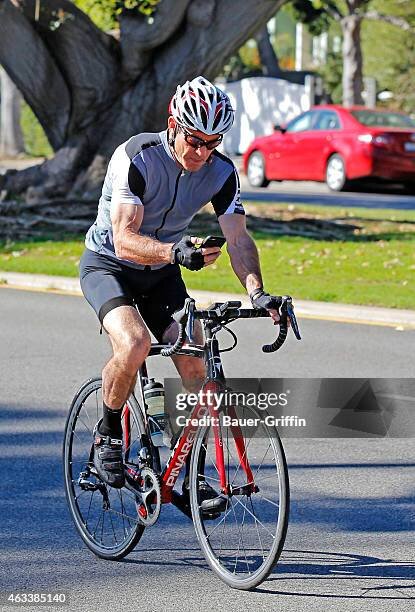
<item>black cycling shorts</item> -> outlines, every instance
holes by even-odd
[[[139,270],[124,265],[108,257],[86,249],[80,261],[80,282],[82,291],[86,299],[95,311],[101,323],[108,312],[121,305],[137,305],[139,311],[149,329],[160,343],[165,331],[173,321],[172,314],[183,306],[185,300],[188,296],[178,264],[167,265],[160,269],[153,270],[149,269]]]

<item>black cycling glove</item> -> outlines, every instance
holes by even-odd
[[[203,268],[204,264],[204,258],[200,249],[196,248],[192,241],[190,236],[184,236],[180,241],[174,244],[172,248],[171,263],[174,264],[178,264],[194,271]]]
[[[263,308],[266,309],[274,309],[278,311],[280,304],[279,300],[273,296],[267,293],[265,293],[263,289],[255,289],[250,295],[251,302],[254,308],[259,309]]]

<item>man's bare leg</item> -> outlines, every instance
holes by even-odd
[[[142,365],[149,352],[151,344],[150,335],[141,317],[135,308],[131,306],[121,306],[112,310],[104,317],[103,326],[109,336],[113,350],[113,355],[102,371],[103,385],[104,419],[105,422],[105,406],[111,413],[121,409],[134,388],[138,370]],[[110,415],[110,419],[114,424],[116,421],[115,415]],[[116,415],[120,420],[121,414]]]
[[[116,488],[120,488],[125,484],[122,450],[122,440],[121,409],[128,398],[135,382],[137,371],[144,361],[150,349],[151,342],[149,333],[136,309],[131,306],[121,306],[112,310],[104,317],[103,326],[109,335],[113,350],[113,355],[103,370],[103,418],[98,427],[94,439],[94,465],[101,479],[108,484]]]
[[[195,357],[180,355],[175,355],[172,358],[176,368],[182,380],[184,388],[189,392],[196,393],[201,389],[206,376],[206,370],[203,359]],[[163,341],[174,343],[178,335],[178,324],[174,321],[166,330],[163,336]],[[196,344],[203,344],[203,334],[200,322],[196,320],[194,334]]]

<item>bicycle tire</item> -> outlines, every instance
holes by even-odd
[[[262,522],[251,519],[258,511],[254,509],[253,498],[258,509],[257,502],[261,500],[261,488],[267,490],[271,483],[264,484],[264,478],[259,489],[259,493],[253,493],[247,496],[246,502],[237,499],[233,507],[232,496],[228,495],[226,509],[214,520],[211,516],[208,522],[199,505],[197,481],[202,475],[198,470],[201,454],[208,454],[203,471],[204,478],[212,485],[220,478],[205,476],[210,471],[215,473],[211,465],[214,461],[214,443],[209,426],[199,428],[192,452],[190,472],[190,502],[194,526],[199,543],[207,562],[216,575],[229,586],[236,589],[247,590],[255,588],[268,577],[278,560],[283,548],[287,531],[289,515],[289,482],[287,465],[284,450],[276,428],[272,426],[264,425],[269,444],[273,451],[276,471],[278,478],[278,513],[275,525],[272,529],[273,540],[268,554],[265,558],[259,531]],[[221,543],[219,553],[213,539],[218,539],[220,528],[224,533],[227,515],[231,517],[226,528],[231,533],[235,531],[234,526],[230,526],[230,521],[236,517],[235,507],[240,512],[239,506],[243,507],[248,516],[255,525],[261,545],[263,561],[251,573],[250,566],[253,558],[257,565],[259,554],[248,548],[250,554],[241,555],[242,560],[238,560],[239,550],[234,562],[229,547],[223,548]],[[255,450],[246,437],[245,442],[245,453],[252,468],[256,464]],[[226,460],[227,446],[229,450],[229,436],[223,443],[228,483],[233,473]],[[267,413],[250,406],[249,410],[255,418],[264,419]],[[208,453],[209,437],[212,441],[212,454]],[[238,536],[241,541],[241,533],[247,533],[243,524]],[[254,482],[262,480],[256,475],[259,471],[259,467],[254,475]],[[244,495],[236,494],[234,497],[243,499]],[[234,563],[234,572],[229,570]],[[258,446],[265,446],[262,440]],[[248,504],[248,497],[251,505],[245,508]],[[237,566],[242,571],[236,572]],[[219,529],[215,537],[214,532]],[[242,471],[238,477],[241,479]]]
[[[76,486],[79,468],[82,464],[82,458],[78,461],[73,461],[73,448],[75,437],[75,429],[78,420],[85,425],[80,416],[82,409],[89,416],[85,404],[92,395],[96,393],[97,416],[101,416],[102,403],[98,402],[98,394],[102,386],[102,379],[97,377],[85,381],[72,401],[66,423],[63,447],[63,459],[64,481],[66,497],[71,516],[77,530],[87,547],[98,557],[109,560],[119,560],[132,551],[140,539],[144,531],[144,526],[137,521],[133,516],[126,518],[132,527],[126,534],[124,514],[123,490],[125,496],[127,492],[123,489],[114,489],[106,485],[107,495],[120,498],[121,512],[111,511],[122,515],[123,529],[125,538],[118,543],[115,536],[116,543],[112,546],[104,544],[101,533],[101,543],[88,527],[89,513],[85,521],[79,502],[80,494]],[[132,394],[127,402],[139,436],[145,433],[145,429],[140,407],[135,397]],[[82,432],[80,437],[85,438],[83,449],[88,445],[87,432]],[[110,513],[110,521],[116,537],[112,515]],[[89,447],[92,447],[93,440],[91,432]],[[105,513],[102,519],[102,531],[105,523]],[[89,454],[84,459],[85,466],[88,462]],[[90,502],[91,506],[95,491],[93,491]],[[99,505],[99,496],[97,500]]]

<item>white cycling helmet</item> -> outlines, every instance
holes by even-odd
[[[180,126],[194,130],[200,131],[207,135],[222,134],[228,131],[232,126],[234,119],[234,113],[228,95],[202,76],[198,76],[191,81],[187,81],[184,85],[178,85],[176,92],[170,101],[169,112]]]

